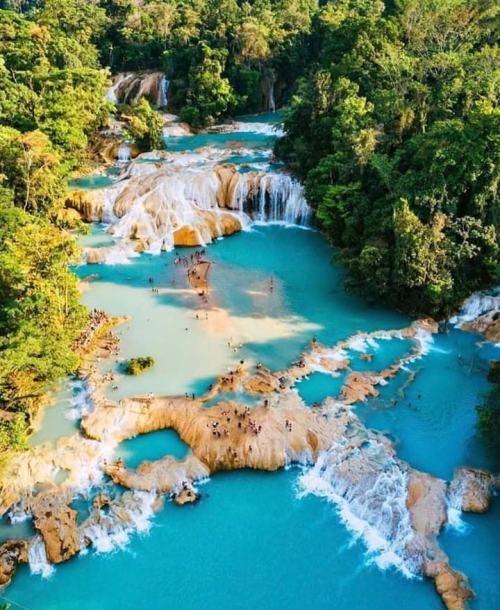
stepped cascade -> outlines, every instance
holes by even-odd
[[[228,148],[202,147],[195,150],[178,152],[156,151],[142,154],[129,163],[130,147],[124,143],[119,149],[119,163],[123,168],[120,178],[109,187],[87,194],[84,209],[79,198],[77,208],[87,221],[99,221],[108,225],[108,231],[117,241],[116,245],[103,248],[91,248],[86,251],[86,262],[124,262],[136,252],[146,251],[152,253],[171,250],[178,246],[206,245],[216,239],[251,227],[253,223],[275,223],[308,227],[311,221],[311,210],[305,199],[303,187],[292,175],[269,167],[270,152],[268,148],[249,149],[239,145]],[[273,125],[255,122],[236,122],[218,128],[224,135],[257,133],[264,139],[275,135],[277,131]],[[225,161],[235,157],[249,160],[245,163],[236,164]],[[256,153],[260,155],[257,162],[250,161]]]

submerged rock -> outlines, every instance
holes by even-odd
[[[183,486],[180,492],[174,494],[173,499],[174,503],[180,506],[182,506],[186,504],[190,504],[195,503],[199,500],[200,496],[192,487],[187,486]]]

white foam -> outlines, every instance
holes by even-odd
[[[244,133],[256,133],[273,136],[281,137],[285,134],[283,129],[280,125],[273,123],[257,122],[247,122],[239,121],[234,123],[234,131]]]
[[[408,577],[416,576],[419,571],[418,558],[412,557],[407,552],[407,544],[415,537],[406,505],[407,476],[393,458],[388,457],[384,468],[369,477],[360,477],[357,483],[357,473],[352,473],[350,480],[343,475],[343,452],[341,447],[336,446],[320,455],[315,465],[301,475],[298,481],[299,487],[299,498],[309,493],[326,498],[336,506],[342,521],[353,535],[355,540],[361,540],[367,548],[369,560],[375,562],[379,568],[386,569],[392,565]]]
[[[31,573],[40,575],[44,578],[48,578],[54,573],[55,569],[48,561],[44,543],[41,537],[37,534],[31,541],[28,548],[28,560]]]
[[[493,289],[493,294],[491,294],[480,292],[473,293],[469,298],[464,301],[458,314],[449,319],[451,323],[459,327],[463,324],[474,320],[484,314],[493,311],[500,311],[500,294],[497,293],[500,288]]]
[[[92,397],[93,388],[86,381],[76,380],[70,383],[73,395],[70,401],[71,408],[66,412],[66,418],[73,421],[79,420],[83,417],[90,414],[94,409],[94,403]]]
[[[149,532],[154,511],[153,507],[156,499],[156,492],[125,492],[121,499],[115,505],[111,504],[109,514],[100,516],[99,520],[82,529],[82,547],[84,538],[90,539],[97,553],[109,553],[119,549],[123,549],[128,545],[131,535],[135,533],[145,534]]]

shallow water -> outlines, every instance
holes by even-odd
[[[443,607],[428,580],[407,580],[393,569],[383,571],[376,567],[363,546],[342,524],[334,506],[315,496],[297,497],[298,468],[274,473],[244,471],[218,474],[200,488],[203,498],[196,506],[177,507],[170,503],[154,518],[149,535],[135,536],[127,549],[103,556],[92,552],[57,567],[50,580],[31,575],[24,566],[5,595],[29,610],[154,609],[158,608],[227,610],[235,608],[364,610],[437,609]],[[185,268],[173,264],[177,254],[141,255],[125,265],[77,268],[79,276],[91,279],[82,300],[115,315],[130,315],[132,319],[116,330],[121,339],[118,361],[100,365],[115,372],[116,380],[108,392],[114,398],[140,393],[202,393],[213,378],[242,360],[276,369],[290,365],[314,335],[328,345],[362,330],[401,328],[410,322],[403,314],[370,305],[344,292],[342,269],[331,264],[332,251],[322,236],[313,231],[281,226],[256,226],[251,230],[217,242],[206,251],[213,264],[210,273],[211,296],[208,304],[186,289]],[[435,337],[428,354],[381,388],[380,396],[355,409],[367,425],[386,432],[396,441],[398,455],[413,466],[449,479],[455,467],[463,464],[498,469],[498,464],[476,434],[474,409],[486,387],[485,372],[496,348],[479,345],[479,337],[454,330]],[[445,530],[440,539],[452,565],[468,574],[478,597],[471,605],[475,610],[492,610],[500,606],[500,569],[498,565],[500,508],[498,498],[488,515],[464,515],[465,531]],[[180,459],[188,449],[172,431],[162,431],[123,442],[116,451],[130,466],[160,457],[167,451]],[[409,349],[409,341],[381,341],[369,350],[375,357],[371,363],[360,359],[357,351],[348,350],[355,370],[382,369]],[[316,373],[296,386],[308,404],[338,392],[344,372],[337,380]],[[61,420],[68,409],[68,395],[63,393],[58,404],[46,413],[44,426],[34,442],[53,440],[65,432],[69,420]],[[120,375],[123,359],[150,355],[157,360],[154,367],[136,378]],[[88,244],[110,239],[98,226],[83,240]],[[196,148],[196,136],[177,145]],[[240,136],[262,141],[262,134]],[[224,137],[211,135],[219,144]]]
[[[137,468],[144,460],[153,461],[157,460],[168,454],[173,456],[178,460],[183,459],[189,451],[189,447],[183,442],[174,430],[167,429],[158,431],[145,435],[141,435],[123,442],[118,446],[115,452],[116,456],[122,457],[125,463],[128,468]]]

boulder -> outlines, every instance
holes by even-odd
[[[80,550],[80,545],[77,527],[77,513],[66,504],[64,499],[53,493],[47,493],[41,496],[37,496],[32,507],[34,517],[33,522],[35,527],[41,535],[45,546],[48,561],[56,564],[68,560]]]
[[[28,559],[28,542],[24,540],[9,540],[0,545],[0,587],[4,586],[9,584],[16,571],[18,563],[27,563]]]
[[[453,498],[454,505],[464,511],[479,513],[485,512],[489,509],[491,497],[494,491],[500,489],[500,477],[483,470],[471,468],[458,468],[454,474],[454,478],[449,487],[449,496]]]

